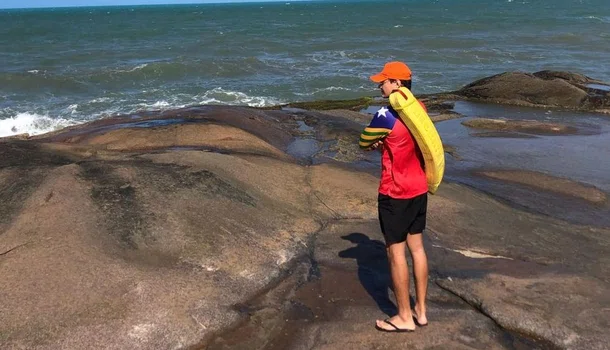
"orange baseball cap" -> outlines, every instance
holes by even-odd
[[[383,70],[379,73],[370,77],[371,80],[376,83],[380,83],[388,79],[407,80],[411,80],[411,71],[409,67],[404,63],[396,61],[385,63]]]

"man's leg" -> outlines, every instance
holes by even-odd
[[[392,244],[387,248],[392,280],[394,288],[394,292],[398,306],[398,314],[389,319],[390,322],[400,329],[414,329],[415,325],[411,311],[409,301],[409,284],[408,267],[406,257],[406,241]],[[394,330],[392,326],[381,320],[377,320],[377,326],[389,330]]]
[[[422,234],[409,234],[407,238],[407,244],[413,260],[413,272],[415,281],[416,299],[415,312],[418,323],[421,325],[427,324],[426,307],[426,299],[428,280],[428,266],[427,257],[424,248]]]

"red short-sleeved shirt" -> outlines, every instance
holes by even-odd
[[[377,112],[369,125],[362,134],[364,135],[373,131],[378,134],[383,130],[387,130],[387,135],[383,138],[382,163],[382,170],[379,193],[398,199],[407,199],[416,197],[428,191],[427,181],[424,169],[424,161],[420,150],[414,138],[396,111],[389,107],[383,107]]]

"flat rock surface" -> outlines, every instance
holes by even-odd
[[[362,124],[352,119],[316,112],[248,109],[239,107],[203,107],[104,120],[28,140],[0,139],[0,265],[1,283],[0,344],[6,349],[320,349],[469,348],[492,349],[602,349],[608,342],[609,249],[610,230],[576,225],[518,210],[464,186],[444,182],[437,195],[430,197],[429,228],[425,235],[430,264],[429,326],[407,335],[384,334],[373,329],[374,319],[394,312],[384,248],[377,221],[376,199],[378,180],[369,163],[371,155],[357,152],[357,137]]]
[[[374,203],[365,199],[374,197],[376,178],[365,173],[349,171],[333,165],[303,166],[280,148],[292,137],[273,124],[274,115],[246,109],[243,128],[218,122],[224,110],[220,109],[187,123],[170,118],[134,122],[118,126],[105,121],[103,126],[95,123],[40,139],[27,141],[9,140],[0,144],[0,201],[1,215],[0,268],[3,278],[0,296],[4,305],[0,327],[0,340],[5,348],[93,348],[102,343],[104,348],[179,348],[197,344],[208,335],[239,320],[239,313],[232,308],[287,274],[296,259],[308,251],[309,241],[327,219],[337,217],[374,217]]]
[[[454,349],[604,349],[609,339],[605,330],[610,320],[607,308],[608,298],[608,282],[605,269],[596,270],[609,262],[597,252],[588,262],[598,267],[590,269],[573,262],[564,262],[560,251],[556,253],[552,247],[545,253],[532,238],[537,255],[522,255],[528,242],[521,237],[548,225],[559,236],[571,236],[572,244],[586,244],[589,239],[586,229],[570,225],[558,226],[554,220],[514,210],[461,186],[446,184],[438,194],[430,198],[431,228],[424,234],[431,274],[428,307],[429,325],[409,334],[387,334],[374,329],[374,321],[396,313],[382,236],[376,220],[333,220],[317,234],[311,258],[316,271],[306,283],[291,293],[284,293],[281,300],[253,300],[247,320],[232,331],[217,336],[205,349],[331,349],[342,348],[365,349],[389,349],[398,347]],[[483,215],[488,218],[471,231],[462,231],[461,221],[478,220]],[[608,230],[594,233],[600,241],[607,242]],[[503,224],[504,216],[519,222],[513,228]],[[558,241],[549,245],[560,247],[567,243]],[[511,244],[513,240],[522,241],[522,247]],[[271,335],[262,341],[262,334]]]

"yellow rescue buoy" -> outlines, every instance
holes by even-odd
[[[442,180],[444,172],[445,164],[444,151],[441,139],[433,123],[427,113],[414,96],[406,87],[401,87],[390,94],[389,99],[392,108],[397,112],[412,134],[416,141],[422,153],[425,164],[425,170],[428,186],[429,193],[434,194],[437,190]]]

